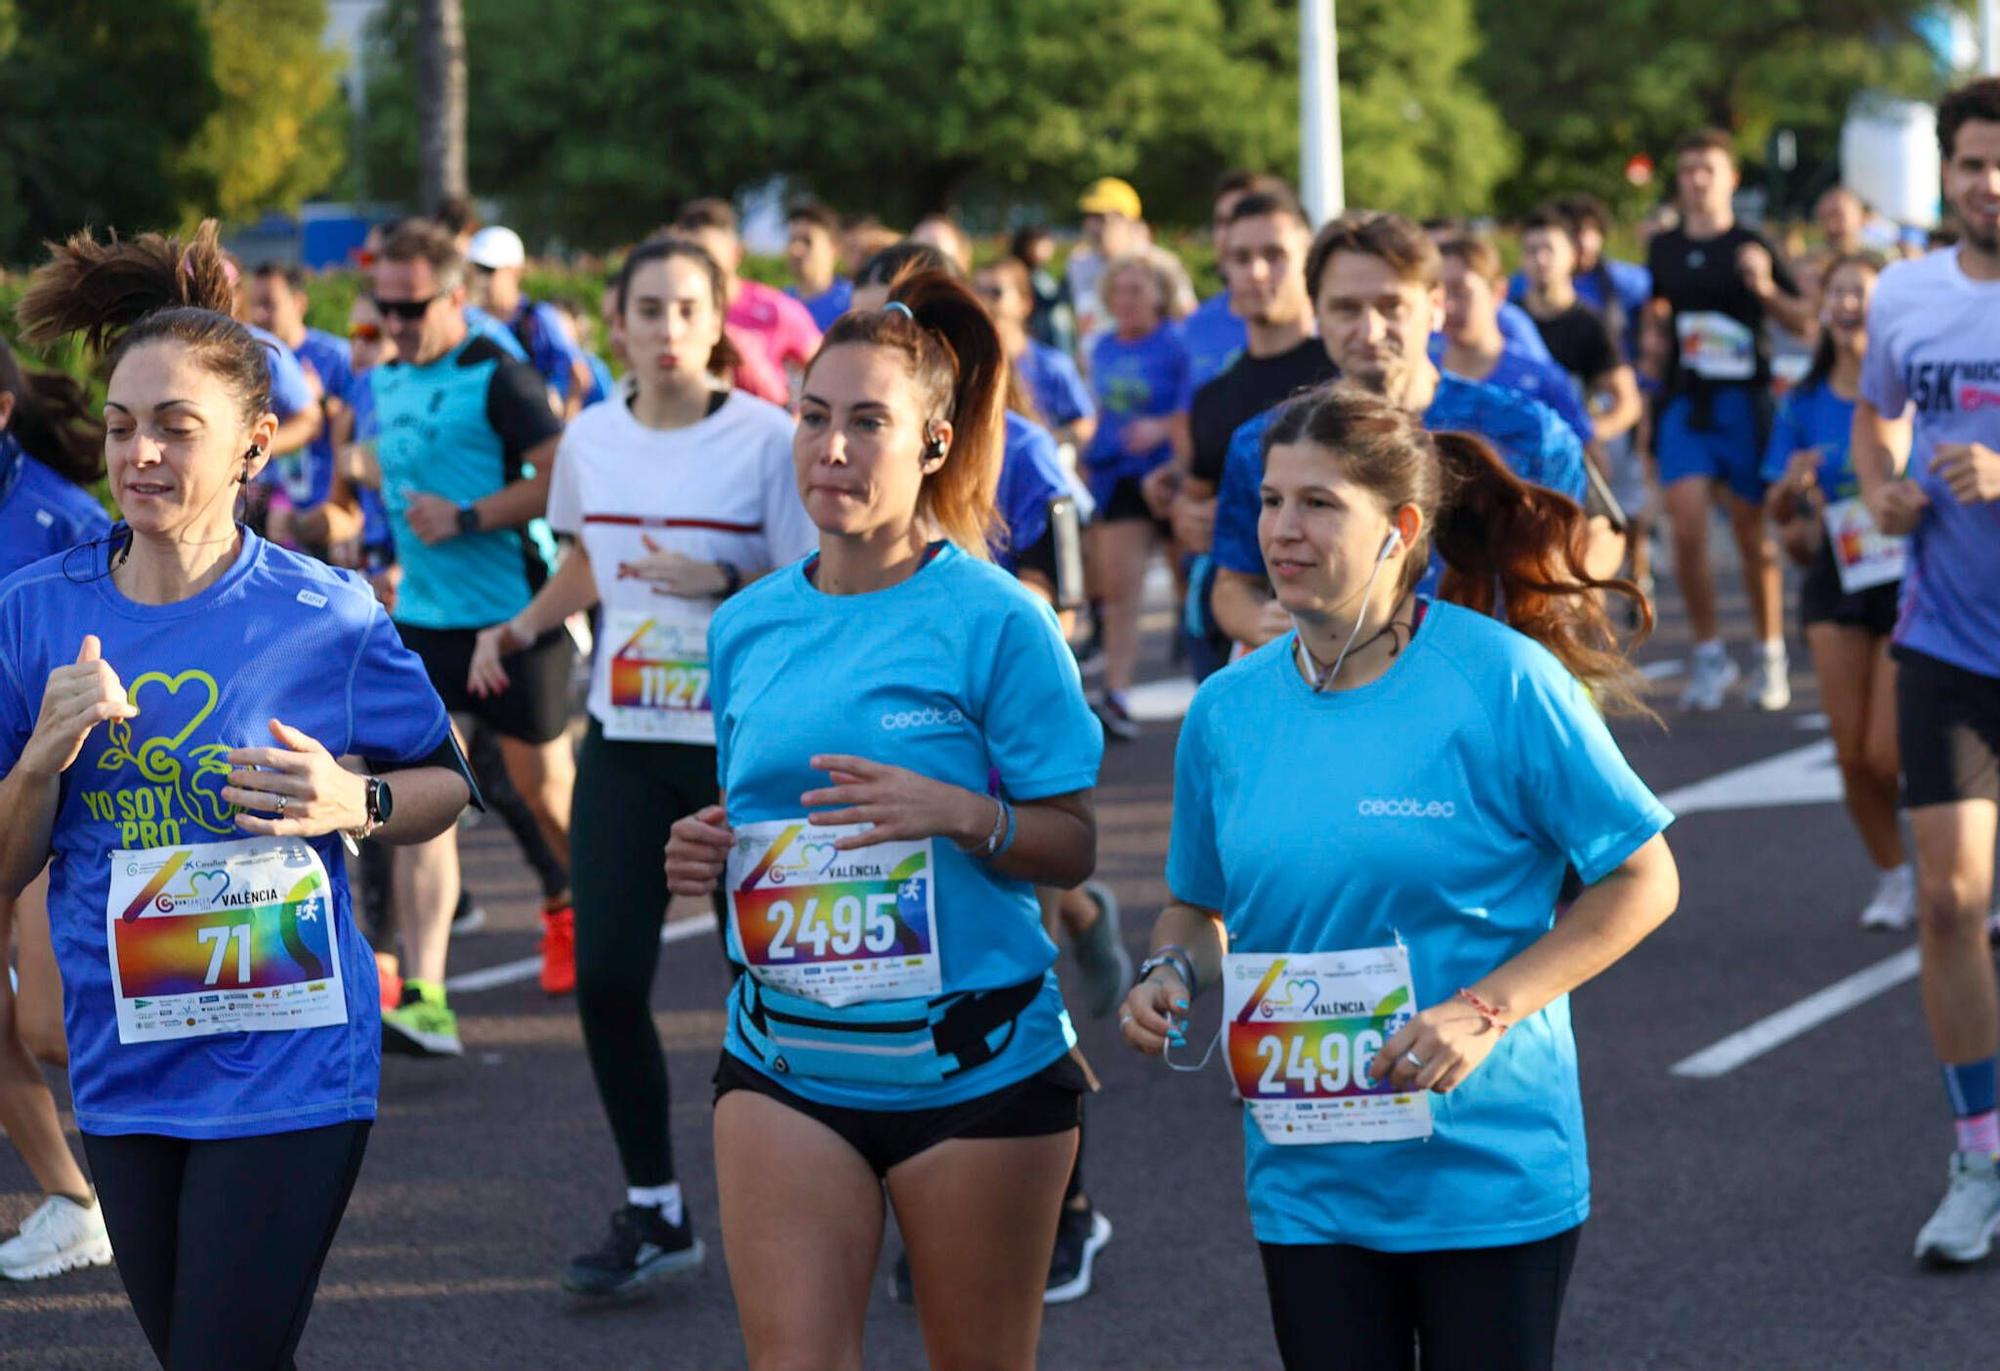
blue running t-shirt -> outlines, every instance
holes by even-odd
[[[369,373],[374,398],[378,460],[393,539],[404,573],[396,610],[397,621],[428,629],[478,629],[506,620],[525,606],[553,568],[553,541],[540,519],[526,528],[491,529],[427,545],[408,529],[404,514],[411,495],[428,492],[458,504],[481,499],[528,475],[528,455],[560,435],[562,424],[550,408],[542,378],[531,366],[511,359],[485,338],[472,336],[428,365],[388,362]]]
[[[1095,411],[1090,392],[1072,360],[1065,354],[1030,339],[1028,346],[1012,362],[1032,400],[1040,421],[1054,430],[1061,430],[1078,421],[1092,416]]]
[[[1232,311],[1230,291],[1224,290],[1204,301],[1180,323],[1181,336],[1189,354],[1189,374],[1188,391],[1190,395],[1234,364],[1248,348],[1247,323]]]
[[[1526,949],[1551,928],[1566,867],[1573,865],[1587,885],[1604,879],[1673,818],[1631,770],[1581,685],[1549,652],[1501,623],[1448,603],[1434,603],[1409,647],[1382,678],[1354,689],[1315,693],[1298,674],[1290,633],[1209,678],[1197,692],[1178,742],[1168,884],[1174,898],[1223,915],[1231,953],[1309,953],[1407,945],[1418,1009],[1446,1001]],[[1486,1061],[1451,1094],[1431,1096],[1434,1133],[1424,1141],[1272,1146],[1245,1111],[1246,1181],[1256,1238],[1268,1244],[1349,1243],[1387,1252],[1499,1246],[1537,1241],[1576,1226],[1588,1215],[1590,1181],[1567,997],[1512,1026]]]
[[[336,460],[330,423],[306,448],[274,458],[269,471],[282,484],[288,498],[299,510],[309,510],[323,504],[328,497]],[[324,395],[337,400],[344,399],[353,383],[349,343],[323,330],[307,328],[305,336],[294,352],[299,360],[310,365],[320,380]]]
[[[110,529],[110,518],[95,498],[26,452],[12,435],[0,430],[0,578],[38,560],[102,536]]]
[[[336,756],[354,754],[387,768],[422,762],[448,738],[449,720],[417,657],[405,648],[363,579],[246,535],[240,556],[219,580],[192,598],[168,605],[139,604],[119,592],[108,573],[110,547],[43,560],[0,583],[0,773],[13,769],[31,733],[50,672],[75,661],[85,634],[96,634],[139,716],[93,729],[63,780],[51,841],[50,931],[63,982],[71,1080],[79,1128],[94,1134],[152,1133],[192,1139],[229,1138],[297,1130],[374,1117],[380,1048],[379,997],[373,955],[352,918],[343,844],[337,834],[309,840],[330,878],[331,930],[344,982],[345,1024],[287,1031],[227,1032],[162,1041],[121,1042],[106,932],[113,850],[189,848],[244,839],[221,795],[230,747],[277,746],[266,725],[273,717],[307,733]],[[255,941],[298,947],[302,929],[258,926]],[[272,907],[257,911],[259,920],[289,917]]]
[[[946,545],[908,580],[872,594],[826,595],[806,576],[814,558],[774,572],[723,604],[711,623],[709,654],[720,780],[732,826],[802,817],[801,794],[829,783],[808,761],[817,754],[850,754],[905,769],[984,794],[996,772],[1001,795],[1021,803],[1094,787],[1104,742],[1052,610],[1001,569]],[[915,1086],[787,1074],[786,1087],[820,1103],[868,1109],[938,1108],[992,1092],[1041,1071],[1065,1053],[1075,1039],[1052,968],[1057,950],[1044,931],[1034,889],[937,838],[935,902],[943,994],[1002,989],[1040,978],[1041,988],[996,1056],[936,1086]],[[737,1020],[745,1011],[745,984],[732,990],[726,1051],[761,1070]],[[730,955],[740,963],[743,949],[731,928]],[[921,1018],[926,1001],[909,1002],[911,1014]]]
[[[995,497],[1006,535],[1004,546],[992,549],[995,564],[1010,572],[1017,571],[1020,556],[1040,541],[1048,529],[1050,505],[1069,492],[1067,477],[1060,462],[1053,438],[1045,429],[1010,409],[1005,415],[1005,442],[1002,470]]]

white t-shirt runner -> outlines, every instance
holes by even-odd
[[[681,429],[656,431],[637,422],[622,394],[584,409],[565,431],[554,463],[547,520],[558,533],[579,539],[591,561],[602,611],[587,706],[609,739],[714,744],[714,724],[708,704],[706,634],[717,600],[679,596],[619,569],[662,550],[735,566],[746,580],[795,561],[817,546],[817,533],[798,496],[792,458],[793,419],[779,407],[737,390],[703,420]]]

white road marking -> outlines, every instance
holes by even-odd
[[[448,994],[469,994],[492,989],[530,979],[539,973],[541,962],[539,957],[530,957],[447,978],[445,988]],[[668,944],[715,931],[717,923],[713,912],[668,923],[662,928],[661,943]]]
[[[1727,771],[1660,796],[1661,801],[1679,817],[1703,811],[1839,803],[1843,796],[1841,777],[1834,759],[1834,745],[1830,739],[1822,739],[1764,760]]]
[[[1127,708],[1132,718],[1141,722],[1156,722],[1176,720],[1184,717],[1195,692],[1195,682],[1183,676],[1137,684],[1126,696]]]
[[[1710,1080],[1725,1074],[1797,1038],[1844,1013],[1916,977],[1919,969],[1919,951],[1913,945],[1730,1035],[1670,1067],[1671,1075]]]

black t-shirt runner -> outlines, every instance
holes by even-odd
[[[1666,300],[1672,310],[1675,345],[1668,383],[1669,394],[1679,395],[1712,385],[1768,384],[1770,351],[1764,335],[1767,307],[1744,283],[1736,258],[1745,244],[1760,245],[1771,257],[1774,282],[1787,294],[1799,295],[1798,285],[1784,259],[1767,237],[1738,223],[1714,238],[1693,239],[1681,228],[1658,234],[1650,244],[1647,264],[1652,276],[1654,298]]]
[[[1598,379],[1623,364],[1609,328],[1597,311],[1578,301],[1567,308],[1547,316],[1531,315],[1554,360],[1586,389]]]
[[[1299,392],[1333,379],[1336,371],[1319,337],[1308,337],[1286,352],[1256,359],[1246,352],[1232,366],[1199,389],[1191,402],[1190,427],[1193,450],[1189,474],[1219,489],[1229,442],[1237,427]]]

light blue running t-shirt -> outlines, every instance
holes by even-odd
[[[709,654],[720,780],[732,826],[802,817],[801,794],[831,783],[808,762],[821,753],[856,755],[985,794],[996,772],[1002,796],[1021,803],[1094,787],[1103,746],[1101,727],[1085,702],[1076,666],[1050,608],[1005,572],[946,545],[909,579],[873,594],[826,595],[805,574],[814,558],[773,573],[723,604],[711,623]],[[931,1108],[975,1098],[1031,1076],[1064,1055],[1075,1039],[1052,968],[1058,951],[1045,934],[1033,885],[1004,876],[937,838],[935,904],[943,994],[1001,989],[1041,978],[1042,990],[1020,1014],[1008,1044],[990,1060],[936,1085],[883,1084],[789,1073],[779,1078],[788,1089],[823,1104],[872,1109]],[[725,1051],[769,1075],[742,1033],[746,985],[732,990]],[[728,939],[732,959],[743,960],[734,929]],[[920,1016],[926,1001],[907,1002]]]
[[[1493,619],[1442,601],[1433,604],[1407,650],[1383,677],[1357,689],[1315,693],[1298,674],[1290,633],[1213,676],[1198,690],[1178,742],[1168,885],[1176,899],[1223,914],[1232,953],[1308,953],[1407,945],[1418,1009],[1442,1003],[1520,953],[1550,929],[1566,865],[1574,865],[1586,884],[1600,881],[1672,820],[1630,767],[1580,685],[1544,648]],[[1248,1200],[1258,1241],[1283,1244],[1347,1243],[1392,1252],[1532,1243],[1578,1225],[1588,1214],[1590,1178],[1567,997],[1511,1027],[1489,1058],[1452,1094],[1431,1096],[1435,1132],[1425,1141],[1272,1146],[1245,1113]]]

